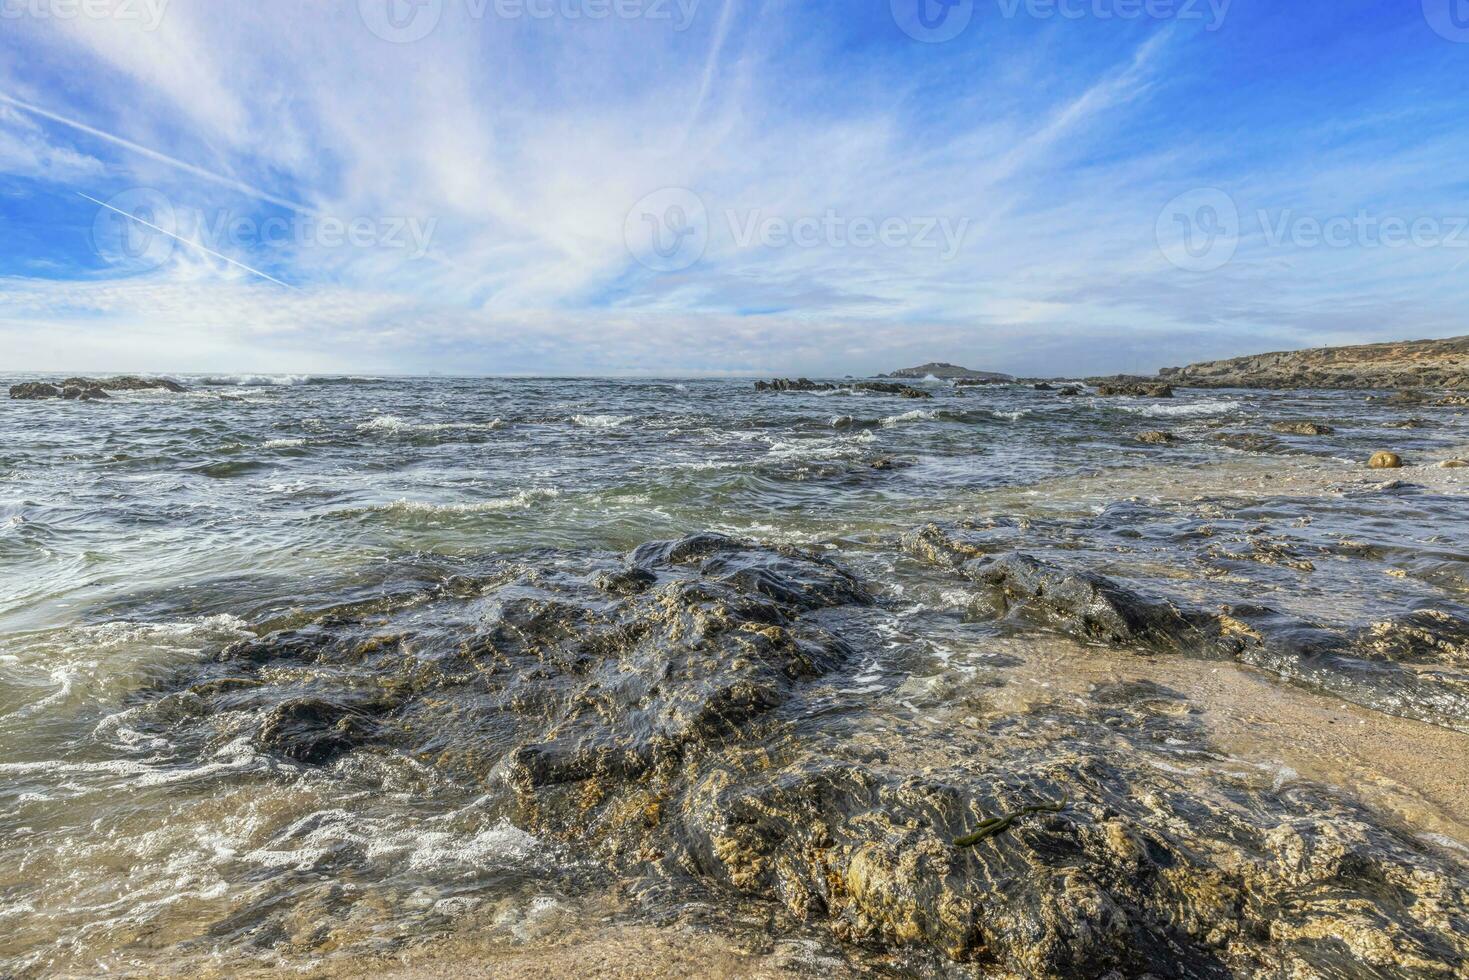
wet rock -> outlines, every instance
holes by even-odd
[[[1215,434],[1211,437],[1216,441],[1235,449],[1250,452],[1266,453],[1279,452],[1282,443],[1272,437],[1261,433],[1247,432],[1224,432]]]
[[[30,382],[11,386],[9,390],[9,398],[19,400],[40,400],[62,398],[62,389],[52,384],[36,382]]]
[[[385,603],[349,607],[227,649],[185,693],[163,695],[154,714],[141,705],[130,725],[197,726],[212,744],[246,731],[262,749],[311,766],[335,763],[354,753],[401,753],[436,780],[461,781],[477,809],[498,808],[519,826],[620,874],[633,895],[687,894],[755,905],[772,929],[819,925],[900,975],[1143,976],[1157,977],[1451,975],[1469,951],[1466,873],[1334,793],[1194,765],[1218,756],[1202,724],[1179,694],[1146,682],[1109,684],[979,721],[967,729],[923,726],[836,707],[839,692],[891,639],[873,620],[886,614],[853,575],[820,555],[705,534],[642,546],[626,556],[541,553]],[[986,546],[931,525],[909,538],[1003,594],[1010,605],[1097,640],[1172,649],[1225,642],[1206,618],[1099,577],[1068,573],[1022,554],[983,558]],[[971,848],[953,844],[986,818],[1045,806]],[[996,521],[975,533],[1021,534],[1024,523]]]
[[[1075,397],[1083,395],[1085,391],[1082,387],[1070,386],[1061,389],[1057,392],[1058,396],[1065,397]]]
[[[1175,443],[1179,440],[1171,433],[1166,431],[1157,430],[1140,433],[1135,437],[1137,441],[1148,444],[1157,445],[1170,445]]]
[[[10,398],[15,399],[49,399],[54,398],[87,401],[107,399],[112,391],[131,391],[161,389],[173,392],[185,392],[185,386],[168,379],[147,379],[129,376],[102,380],[79,377],[68,378],[58,384],[33,382],[16,385],[10,388]]]
[[[1430,427],[1433,424],[1427,420],[1419,418],[1410,418],[1384,423],[1384,427],[1402,429],[1417,429]]]
[[[79,377],[67,379],[60,383],[65,387],[92,388],[100,388],[105,391],[165,390],[176,393],[181,393],[187,390],[183,385],[170,379],[158,378],[147,379],[134,376],[125,376],[108,379],[92,379]]]
[[[1417,610],[1394,620],[1373,623],[1359,633],[1355,640],[1356,648],[1364,658],[1402,663],[1458,667],[1469,667],[1469,618],[1458,616],[1447,610],[1429,607]]]
[[[1161,398],[1174,398],[1174,389],[1170,384],[1147,383],[1102,383],[1097,385],[1097,395],[1101,397],[1114,397],[1123,396]]]
[[[1306,421],[1295,421],[1291,422],[1273,422],[1270,427],[1273,431],[1284,434],[1307,436],[1319,436],[1332,434],[1335,430],[1331,427],[1320,423]]]
[[[1055,387],[1049,383],[1041,382],[1042,383],[1037,383],[1032,386],[1033,390],[1040,391],[1054,391]]]
[[[1458,459],[1448,459],[1440,462],[1439,466],[1442,468],[1462,468],[1469,467],[1469,461]]]
[[[1371,457],[1368,464],[1371,469],[1391,469],[1400,468],[1404,465],[1401,457],[1396,453],[1384,451],[1378,451]]]
[[[756,391],[796,391],[807,392],[836,390],[839,386],[834,384],[815,382],[805,378],[796,379],[776,379],[769,381],[755,381],[755,387]]]
[[[1354,635],[1329,627],[1305,621],[1262,605],[1232,604],[1213,610],[1147,594],[1100,574],[1071,570],[1020,552],[992,555],[969,543],[970,531],[956,526],[932,525],[904,537],[905,548],[919,558],[954,569],[990,591],[1000,615],[1061,632],[1080,640],[1204,659],[1232,659],[1270,672],[1299,686],[1330,693],[1362,707],[1469,732],[1469,677],[1456,674],[1423,674],[1388,664],[1364,670]],[[1269,552],[1262,560],[1275,560]]]
[[[771,381],[756,381],[755,386],[756,391],[795,392],[823,392],[841,390],[865,391],[882,394],[888,394],[915,399],[926,399],[934,397],[931,392],[908,385],[894,382],[871,381],[839,384],[812,381],[805,378],[793,379],[775,379]]]
[[[323,765],[369,741],[373,733],[373,725],[365,714],[349,705],[329,699],[308,697],[288,701],[274,708],[265,716],[254,742],[261,748],[298,762],[313,765]]]
[[[926,390],[903,384],[887,382],[870,382],[858,382],[852,386],[854,390],[894,395],[911,399],[928,399],[933,397],[932,393]]]
[[[110,398],[107,392],[99,386],[82,387],[70,385],[63,389],[62,397],[67,400],[77,400],[84,401],[105,400]]]

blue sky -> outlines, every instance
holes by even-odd
[[[0,0],[0,349],[10,370],[649,374],[859,374],[937,358],[1032,375],[1146,371],[1191,360],[1281,348],[1464,334],[1469,253],[1469,0],[603,0],[254,0]]]

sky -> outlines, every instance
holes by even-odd
[[[934,360],[1039,377],[1130,372],[1268,350],[1469,333],[1469,0],[491,0],[0,0],[0,370],[719,376],[867,374]]]

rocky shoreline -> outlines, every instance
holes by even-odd
[[[545,554],[446,579],[428,590],[320,612],[229,647],[183,688],[137,709],[138,727],[187,725],[214,745],[241,738],[291,764],[324,767],[355,754],[405,753],[444,776],[478,785],[519,827],[597,860],[638,896],[716,896],[775,908],[789,929],[817,926],[860,960],[862,948],[904,958],[900,972],[989,976],[1457,976],[1469,952],[1469,868],[1337,792],[1306,782],[1275,783],[1230,771],[1187,697],[1156,682],[1095,683],[1070,696],[1006,710],[959,686],[929,704],[934,726],[833,712],[833,696],[881,646],[888,601],[831,556],[710,534],[650,543],[623,555]],[[1193,525],[1199,561],[1232,569],[1225,585],[1145,595],[1125,581],[1015,549],[1089,533],[1086,526],[1041,528],[1032,520],[991,518],[915,529],[901,544],[913,558],[978,587],[971,616],[1019,636],[1047,634],[1138,655],[1235,663],[1387,715],[1469,732],[1469,617],[1461,610],[1416,611],[1394,621],[1347,629],[1234,598],[1328,557],[1216,518]],[[1136,511],[1129,525],[1178,536],[1177,516]]]
[[[1163,380],[1190,387],[1213,388],[1309,389],[1314,388],[1355,389],[1469,389],[1469,336],[1448,339],[1399,342],[1269,353],[1165,369],[1159,373]]]

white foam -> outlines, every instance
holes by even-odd
[[[396,415],[380,415],[357,425],[358,432],[370,433],[399,434],[421,432],[425,433],[461,430],[474,430],[491,431],[503,428],[505,423],[499,418],[485,422],[416,423]]]
[[[1126,412],[1147,417],[1200,417],[1225,414],[1237,411],[1242,407],[1242,402],[1229,400],[1205,400],[1203,401],[1168,404],[1133,405],[1117,404],[1116,407]]]
[[[200,379],[199,383],[203,385],[224,386],[275,386],[286,387],[304,384],[312,380],[311,375],[287,374],[283,375],[257,374],[237,374],[212,376]]]
[[[936,420],[940,414],[938,410],[913,410],[897,415],[886,417],[881,420],[882,426],[890,428],[908,422]]]
[[[558,498],[562,495],[561,491],[551,487],[525,489],[507,497],[452,503],[440,503],[402,499],[374,506],[367,509],[379,512],[397,512],[421,514],[462,514],[499,511],[532,507],[537,503]]]
[[[605,429],[618,427],[629,421],[631,417],[603,414],[579,414],[572,417],[570,421],[576,425],[591,428]]]

